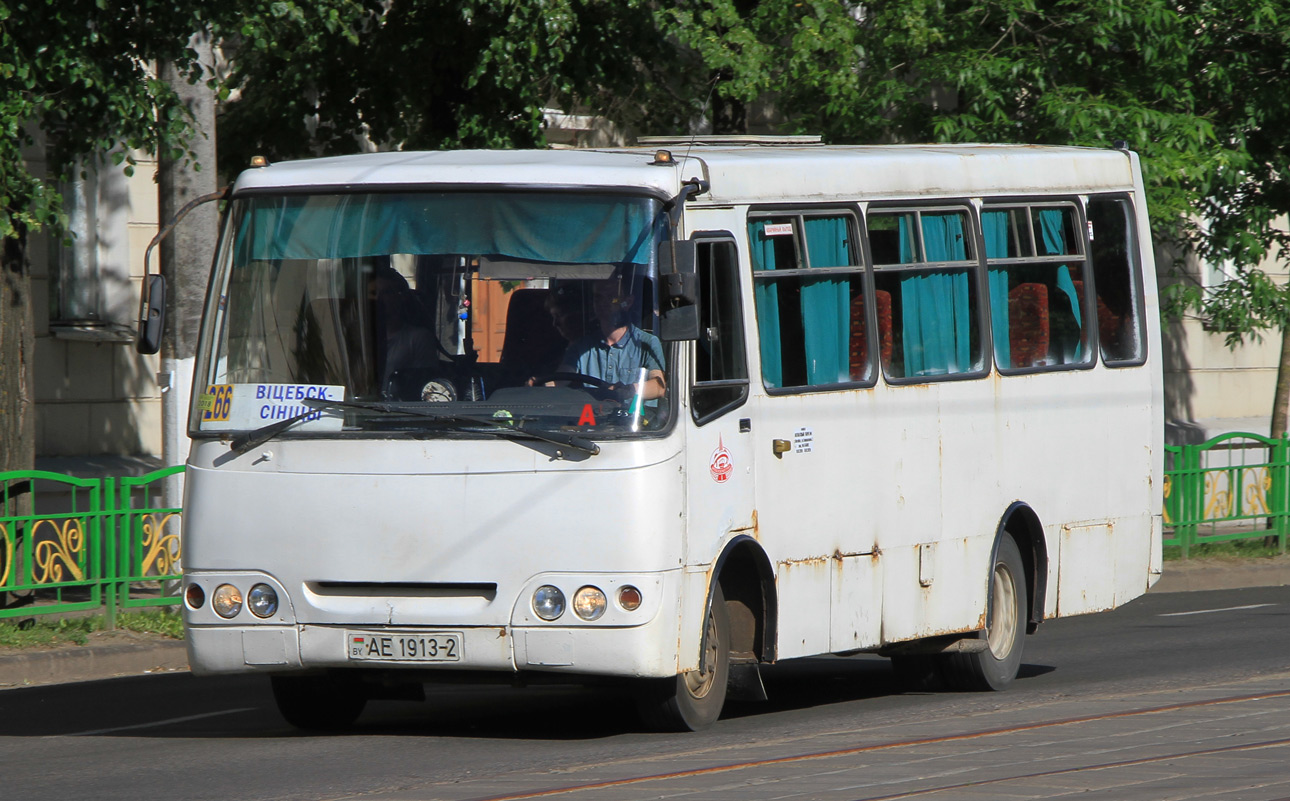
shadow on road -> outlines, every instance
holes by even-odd
[[[351,731],[337,735],[300,733],[279,718],[267,682],[262,676],[197,677],[187,674],[164,674],[0,691],[0,737],[99,736],[174,738],[283,738],[317,736],[352,736],[438,737],[554,741],[594,740],[641,732],[630,694],[621,687],[437,685],[427,686],[427,702],[372,701]],[[904,685],[892,671],[889,660],[863,655],[794,660],[762,669],[768,702],[729,701],[724,716],[729,720],[904,694]],[[1022,681],[1054,671],[1050,666],[1025,664],[1019,674]]]

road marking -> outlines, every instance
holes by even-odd
[[[192,721],[207,718],[252,711],[257,708],[249,707],[221,711],[188,716],[132,725],[83,731],[59,735],[50,735],[50,737],[92,736],[131,730],[150,728],[172,724]]]
[[[1214,609],[1192,611],[1173,613],[1165,613],[1158,615],[1163,617],[1196,615],[1223,612],[1232,611],[1240,611],[1274,606],[1277,604],[1267,603],[1262,604],[1257,604]]]

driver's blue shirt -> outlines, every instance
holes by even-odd
[[[610,346],[601,335],[593,334],[582,337],[571,344],[562,362],[579,373],[617,385],[635,384],[641,380],[640,369],[664,371],[663,350],[659,338],[630,324],[623,338]]]

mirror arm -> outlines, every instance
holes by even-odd
[[[210,201],[227,199],[232,185],[227,185],[217,191],[203,195],[190,201],[177,211],[170,221],[158,231],[145,250],[143,280],[137,324],[136,352],[143,354],[154,354],[160,349],[162,329],[164,325],[165,281],[160,269],[155,276],[149,272],[151,252],[169,235],[183,218],[194,209]]]

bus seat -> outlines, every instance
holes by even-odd
[[[1118,352],[1119,341],[1122,328],[1123,317],[1113,312],[1100,294],[1097,298],[1097,316],[1098,330],[1102,349],[1112,352]],[[1085,297],[1082,280],[1072,280],[1077,296],[1083,301]]]
[[[504,341],[499,360],[503,372],[512,380],[522,380],[535,376],[549,375],[557,370],[567,345],[555,328],[545,304],[549,289],[524,288],[513,291],[508,304]]]
[[[851,304],[852,331],[849,351],[851,376],[856,379],[866,375],[867,350],[866,321],[864,311],[864,293],[857,293]],[[890,292],[885,290],[876,290],[875,295],[878,325],[881,364],[890,365],[893,349],[892,316],[892,301]]]
[[[1036,365],[1047,357],[1049,346],[1048,287],[1042,283],[1028,282],[1014,287],[1008,294],[1008,333],[1012,368],[1023,368]]]

